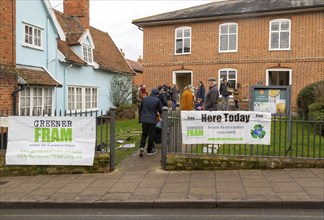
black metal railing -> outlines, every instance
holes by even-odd
[[[182,137],[180,111],[172,111],[164,109],[163,113],[167,119],[167,123],[163,123],[164,129],[166,133],[166,138],[165,149],[166,153],[179,154],[195,154],[208,155],[231,156],[260,157],[285,157],[294,158],[317,159],[324,159],[324,136],[323,131],[324,127],[323,118],[319,117],[315,117],[309,114],[302,117],[292,117],[291,119],[280,115],[272,116],[271,131],[271,141],[270,145],[235,144],[182,144]]]
[[[96,117],[96,138],[95,147],[96,151],[106,152],[110,152],[110,170],[113,171],[115,164],[115,139],[116,107],[112,106],[109,110],[105,111],[58,111],[54,110],[53,112],[49,111],[34,111],[32,115],[34,116],[63,117]],[[14,115],[13,112],[6,110],[0,110],[0,150],[6,151],[7,147],[8,139],[8,134],[10,131],[8,128],[8,116]],[[30,112],[25,112],[21,111],[19,116],[24,117],[28,117]]]

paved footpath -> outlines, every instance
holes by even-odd
[[[164,171],[160,169],[160,154],[138,158],[137,151],[126,160],[112,173],[60,175],[27,176],[11,177],[0,177],[0,200],[2,208],[128,208],[168,208],[172,207],[177,208],[197,207],[202,208],[230,207],[245,208],[324,208],[324,169],[303,169],[257,170],[206,171],[179,172],[175,171]]]

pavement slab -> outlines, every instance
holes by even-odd
[[[191,208],[195,207],[206,208],[324,208],[324,169],[289,169],[267,170],[185,171],[165,171],[161,169],[160,164],[161,155],[159,151],[156,155],[139,158],[137,152],[117,166],[115,171],[109,173],[48,175],[8,177],[1,177],[0,194],[0,206],[10,208],[92,208]]]

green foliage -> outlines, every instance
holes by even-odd
[[[311,117],[313,121],[316,121],[313,124],[314,128],[319,135],[324,136],[324,127],[323,123],[324,119],[324,102],[317,102],[315,103],[314,103],[309,106],[310,114]]]
[[[121,107],[117,108],[116,113],[116,118],[119,119],[134,119],[135,117],[135,112],[138,111],[136,105],[126,104],[128,105],[119,106]]]
[[[297,97],[297,101],[298,113],[300,116],[305,115],[307,115],[309,112],[309,105],[310,105],[316,102],[324,102],[324,80],[314,83],[309,85],[303,88],[299,93]]]
[[[115,75],[111,81],[111,100],[114,106],[119,107],[124,105],[131,104],[132,100],[132,81],[130,77],[131,76],[129,76],[118,74],[119,75]]]

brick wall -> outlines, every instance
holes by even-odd
[[[15,44],[15,33],[16,25],[15,27],[16,19],[15,17],[16,13],[15,0],[4,0],[6,1],[1,1],[0,8],[0,22],[1,20],[0,29],[0,64],[13,65],[15,64],[16,57],[15,56],[15,49],[16,51]]]
[[[4,1],[1,1],[0,8],[0,63],[0,114],[2,110],[12,112],[13,106],[13,98],[12,94],[17,88],[16,72],[14,66],[15,66],[16,58],[15,52],[16,48],[15,44],[16,40],[15,41],[16,25],[15,27],[16,19],[16,9],[15,0],[8,0]]]
[[[17,83],[16,74],[13,68],[4,66],[0,66],[0,115],[3,110],[7,115],[7,110],[8,112],[9,110],[8,114],[12,114],[13,108],[13,97],[12,93],[17,89]]]
[[[187,70],[193,72],[193,78],[194,86],[197,86],[197,81],[201,80],[205,83],[210,76],[218,77],[218,71],[223,68],[233,68],[237,70],[237,76],[238,80],[243,86],[243,97],[248,97],[249,86],[255,85],[260,81],[266,82],[266,70],[271,68],[292,69],[292,103],[294,111],[296,107],[296,98],[299,91],[308,84],[324,79],[324,13],[322,12],[303,13],[260,17],[243,18],[228,20],[222,20],[194,23],[174,25],[150,26],[144,28],[144,83],[148,89],[154,87],[162,82],[172,82],[172,72],[179,70]],[[291,19],[291,49],[287,51],[269,51],[269,24],[272,19]],[[238,24],[238,52],[230,53],[218,53],[219,39],[219,25],[228,22],[234,22]],[[175,27],[188,26],[192,27],[192,51],[190,55],[174,55],[174,43]]]
[[[133,82],[134,84],[139,86],[143,84],[144,80],[143,75],[143,73],[136,73],[136,75],[133,79]]]

